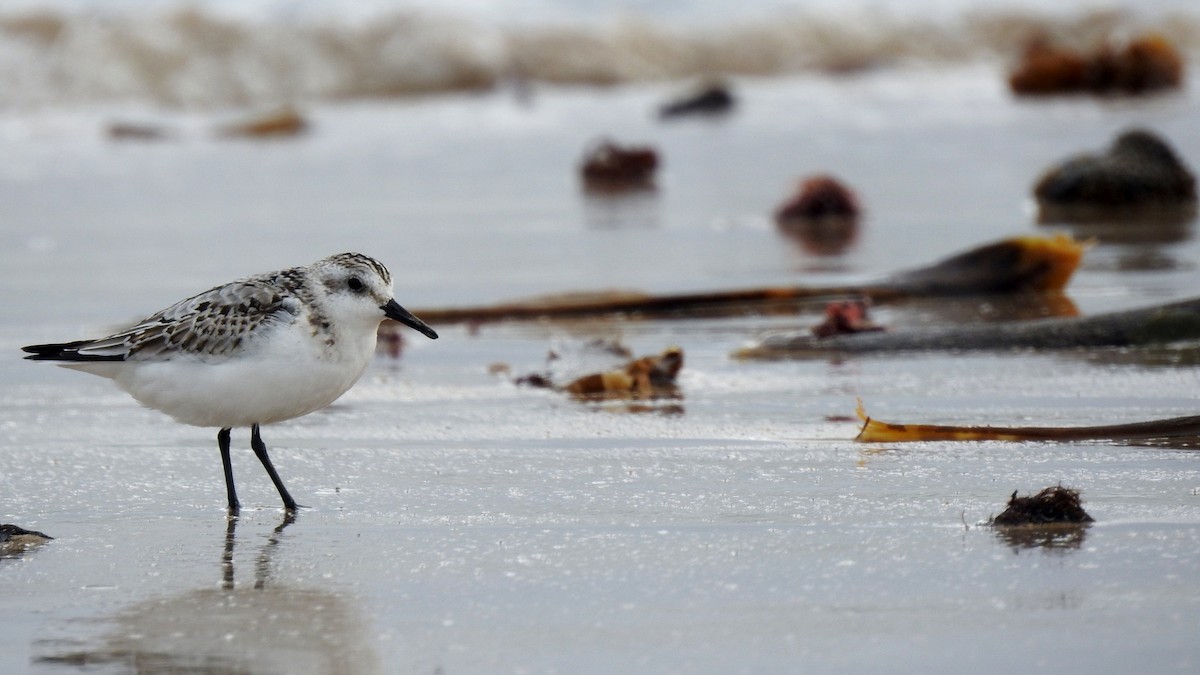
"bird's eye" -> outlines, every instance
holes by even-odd
[[[354,292],[360,292],[364,290],[365,286],[362,280],[357,277],[350,277],[347,283],[350,290]]]

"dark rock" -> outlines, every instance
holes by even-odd
[[[621,146],[606,139],[587,152],[580,167],[580,173],[586,190],[596,192],[616,192],[630,190],[654,190],[654,177],[659,164],[658,152],[650,147]]]
[[[1181,211],[1194,213],[1197,199],[1195,176],[1164,140],[1149,131],[1137,129],[1122,133],[1103,155],[1085,154],[1070,159],[1046,172],[1035,185],[1034,192],[1041,210],[1040,219],[1044,221],[1056,218],[1072,222],[1110,219],[1114,212],[1146,212]]]
[[[715,83],[704,86],[692,93],[683,96],[660,107],[659,116],[664,119],[691,115],[719,115],[726,114],[732,111],[736,103],[736,99],[726,85],[719,83]]]
[[[794,195],[777,209],[775,215],[777,221],[784,221],[794,219],[812,219],[830,217],[840,217],[857,218],[860,214],[859,204],[854,192],[830,175],[817,175],[803,179]]]
[[[173,139],[175,134],[169,129],[163,126],[146,123],[114,122],[107,127],[107,135],[110,139],[120,141],[154,141]]]
[[[783,233],[798,241],[804,250],[815,255],[838,255],[845,252],[857,237],[860,209],[855,193],[835,178],[827,175],[817,175],[803,179],[794,194],[776,209],[774,216],[777,225]]]

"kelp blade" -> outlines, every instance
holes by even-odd
[[[1190,416],[1114,425],[1067,427],[1011,427],[903,424],[884,422],[869,417],[860,399],[855,412],[864,423],[855,440],[863,443],[936,441],[1027,441],[1134,440],[1163,439],[1200,436],[1200,416]]]
[[[577,292],[486,306],[449,308],[419,308],[412,311],[430,324],[546,319],[573,319],[611,315],[668,318],[716,317],[775,312],[792,314],[800,302],[818,302],[847,297],[867,298],[876,303],[911,297],[981,295],[1003,293],[1052,293],[1060,291],[1071,278],[1087,246],[1064,234],[1049,237],[1021,236],[983,245],[934,264],[898,274],[865,285],[832,287],[784,286],[655,295],[632,291]]]
[[[885,280],[887,286],[915,296],[957,295],[1024,292],[1029,293],[1049,293],[1062,291],[1073,275],[1090,243],[1077,241],[1069,235],[1062,233],[1052,236],[1019,236],[984,245],[950,257],[930,266],[896,274]]]

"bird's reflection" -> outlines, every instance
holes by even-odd
[[[273,530],[256,558],[254,588],[260,590],[264,588],[270,571],[270,563],[271,557],[278,546],[284,529],[295,522],[295,512],[288,510],[281,521]],[[227,523],[222,561],[223,578],[222,589],[231,590],[235,589],[234,556],[237,525],[240,519],[236,516],[227,518]]]
[[[94,641],[64,643],[60,641],[34,646],[54,651],[33,661],[39,667],[92,669],[115,666],[137,672],[235,673],[377,672],[381,669],[365,623],[353,598],[322,588],[272,581],[272,572],[287,537],[285,531],[296,519],[290,512],[275,526],[255,556],[252,583],[239,583],[234,570],[239,518],[231,516],[224,534],[219,588],[210,586],[172,595],[147,599],[114,614],[109,621],[111,629]]]

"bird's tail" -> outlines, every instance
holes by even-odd
[[[24,357],[30,360],[62,361],[71,362],[118,361],[124,360],[122,355],[112,354],[81,353],[80,350],[94,344],[93,340],[81,340],[76,342],[46,344],[25,346],[21,349],[31,355]]]

